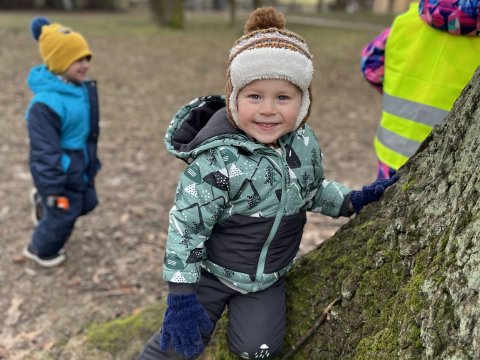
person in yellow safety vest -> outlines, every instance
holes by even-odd
[[[386,29],[363,49],[361,69],[366,80],[383,95],[383,108],[381,121],[375,136],[374,145],[378,161],[377,178],[390,178],[417,150],[422,142],[429,134],[434,126],[442,122],[458,97],[473,75],[480,63],[480,0],[423,0],[418,4],[413,2],[406,12],[396,17],[391,28]]]

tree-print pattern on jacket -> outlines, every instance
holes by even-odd
[[[189,152],[180,154],[167,143],[168,150],[180,158],[187,159],[190,163],[180,177],[175,197],[175,204],[169,214],[169,231],[164,264],[164,278],[168,281],[194,283],[199,281],[200,267],[208,264],[207,269],[217,275],[248,291],[252,291],[251,282],[266,285],[273,282],[284,273],[264,274],[260,277],[253,274],[246,274],[209,262],[205,247],[205,243],[209,238],[216,224],[221,223],[236,214],[257,218],[274,218],[277,213],[286,216],[298,214],[302,210],[316,211],[331,216],[338,216],[344,198],[351,190],[341,184],[323,179],[322,156],[315,134],[306,126],[279,139],[282,150],[281,154],[270,148],[252,141],[241,134],[222,134],[209,138]],[[183,118],[174,118],[168,131],[172,134],[182,125]]]

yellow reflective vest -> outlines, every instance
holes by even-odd
[[[418,13],[418,4],[412,4],[407,12],[397,17],[394,22],[386,44],[385,55],[385,70],[383,88],[383,104],[382,119],[374,140],[375,149],[378,159],[392,168],[398,169],[413,155],[435,125],[440,124],[446,116],[463,89],[469,81],[480,64],[480,37],[466,36],[456,36],[430,27],[421,20]]]

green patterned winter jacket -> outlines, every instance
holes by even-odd
[[[318,212],[333,217],[350,215],[346,205],[352,190],[339,183],[326,180],[323,173],[322,156],[318,141],[310,127],[305,126],[282,137],[279,141],[281,152],[254,141],[230,124],[226,115],[224,97],[208,96],[195,99],[176,113],[167,131],[165,141],[168,151],[189,164],[180,177],[175,196],[175,202],[169,214],[169,225],[163,271],[163,277],[177,289],[183,287],[182,291],[198,282],[202,267],[224,281],[247,292],[259,291],[269,287],[290,268],[298,250],[306,218],[306,211]]]

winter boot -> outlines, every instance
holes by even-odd
[[[36,226],[41,218],[42,218],[43,212],[43,208],[42,201],[41,197],[38,192],[37,189],[33,188],[30,193],[30,201],[32,206],[31,213],[31,217],[34,224]]]

